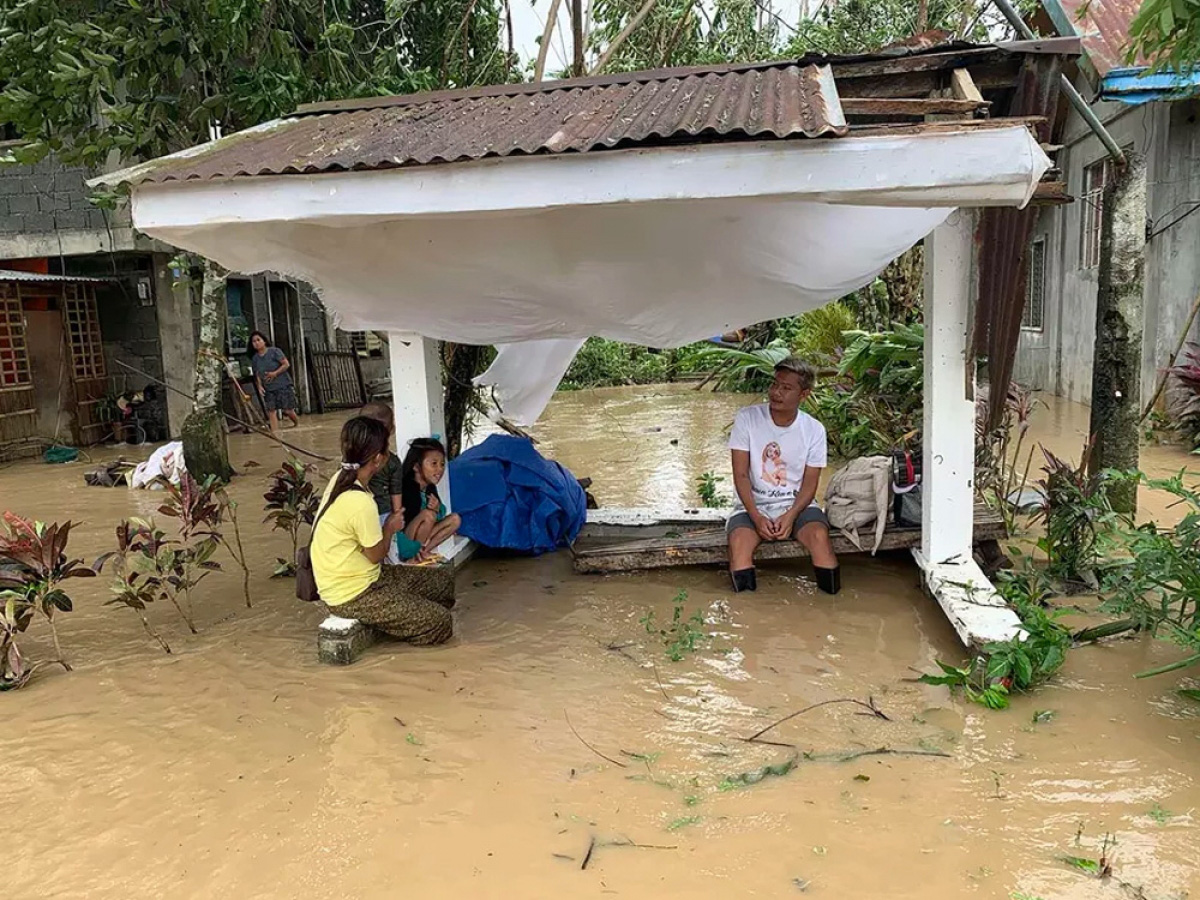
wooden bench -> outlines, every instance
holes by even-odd
[[[617,542],[591,541],[586,536],[573,546],[575,572],[582,574],[596,574],[633,571],[669,567],[728,563],[727,540],[724,528],[708,528],[703,530]],[[1001,516],[986,507],[977,505],[975,511],[975,528],[974,541],[985,557],[995,560],[999,553],[998,542],[1008,536]],[[891,551],[919,547],[921,540],[921,527],[888,527],[878,549]],[[758,561],[801,558],[809,554],[795,540],[763,544],[755,555]],[[835,530],[832,537],[835,551],[840,555],[863,553],[843,533]],[[874,539],[874,530],[859,532],[862,541],[868,548]]]

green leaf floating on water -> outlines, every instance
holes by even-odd
[[[1177,692],[1180,696],[1200,703],[1200,689],[1179,689]]]
[[[1062,856],[1058,858],[1063,862],[1081,871],[1089,874],[1098,876],[1100,873],[1100,864],[1095,860],[1087,858],[1071,856]]]
[[[667,827],[667,831],[677,831],[683,828],[699,823],[703,818],[699,816],[684,816],[673,820]]]

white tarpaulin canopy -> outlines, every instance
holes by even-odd
[[[431,338],[500,346],[500,356],[481,381],[496,384],[506,416],[522,424],[535,421],[584,338],[595,335],[659,348],[682,345],[767,319],[797,314],[859,289],[960,206],[1025,205],[1050,162],[1027,127],[1015,125],[896,136],[660,148],[563,157],[492,160],[452,166],[143,186],[133,196],[138,229],[240,272],[275,271],[310,281],[345,328],[417,333]]]

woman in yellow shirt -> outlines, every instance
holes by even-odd
[[[367,483],[388,461],[389,429],[376,419],[357,417],[346,422],[341,433],[342,462],[340,472],[328,483],[316,521],[310,550],[313,570],[321,600],[331,614],[364,622],[393,637],[416,644],[438,644],[452,636],[451,597],[425,597],[413,590],[420,573],[408,566],[381,566],[396,533],[404,529],[403,513],[392,513],[381,526],[377,508]]]

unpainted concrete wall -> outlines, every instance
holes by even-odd
[[[1143,402],[1150,397],[1200,287],[1200,210],[1188,212],[1200,203],[1200,101],[1157,102],[1134,108],[1116,103],[1096,103],[1095,109],[1119,144],[1145,155],[1147,163],[1148,213],[1152,231],[1162,228],[1184,213],[1182,220],[1151,238],[1146,248],[1144,329],[1141,389]],[[1043,333],[1023,332],[1019,347],[1015,377],[1021,383],[1083,403],[1090,403],[1091,395],[1098,269],[1081,267],[1084,168],[1106,157],[1103,147],[1077,115],[1070,114],[1058,159],[1075,203],[1043,210],[1035,235],[1047,239],[1047,270],[1045,326]],[[1200,340],[1200,322],[1192,327],[1191,340]]]

